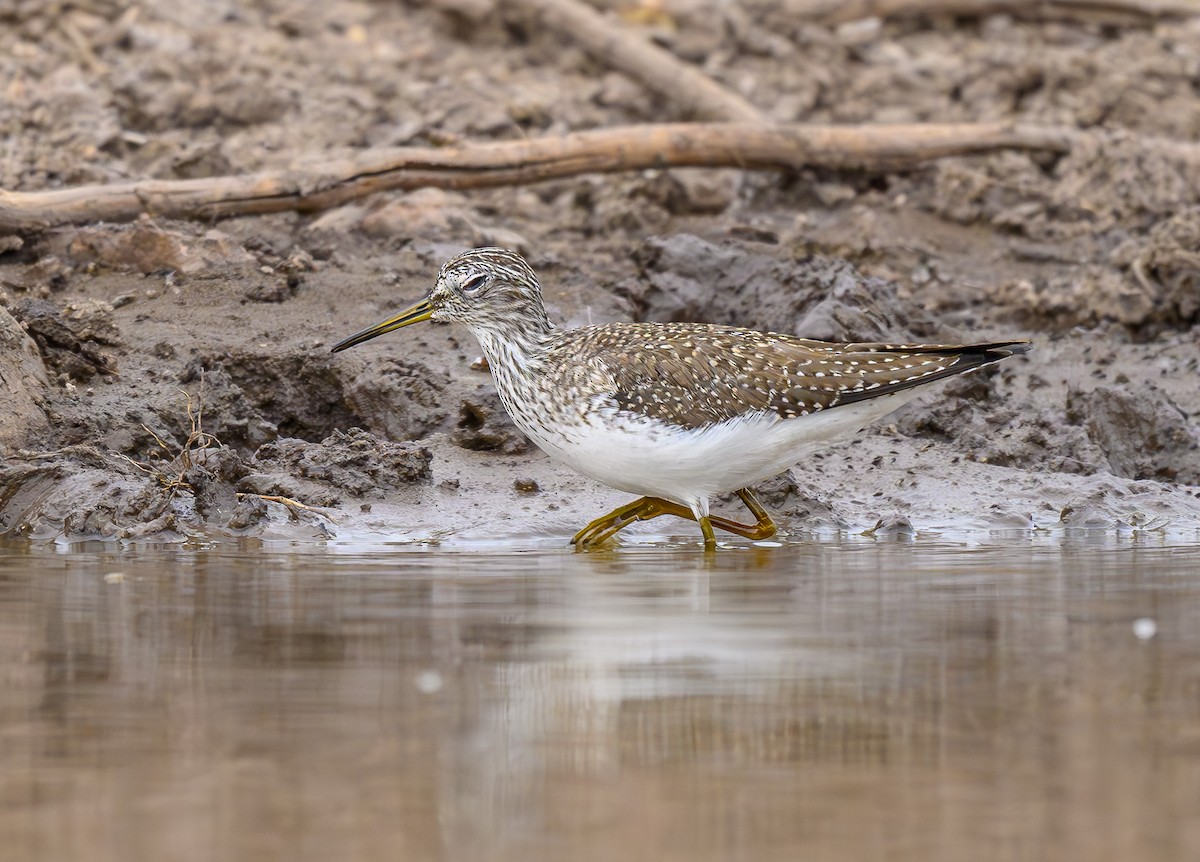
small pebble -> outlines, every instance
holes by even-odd
[[[841,44],[852,47],[861,46],[876,41],[882,30],[882,18],[871,16],[843,23],[835,29],[835,37]]]
[[[1133,622],[1133,632],[1138,639],[1145,641],[1154,638],[1157,632],[1157,625],[1155,620],[1151,618],[1139,618]]]

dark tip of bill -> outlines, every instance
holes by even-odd
[[[362,339],[363,333],[356,333],[338,342],[331,348],[330,352],[335,353],[340,352],[359,343]]]

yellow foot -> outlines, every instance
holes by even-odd
[[[572,538],[571,543],[581,549],[602,544],[626,526],[639,520],[648,520],[663,514],[674,514],[665,507],[672,507],[676,505],[667,501],[651,497],[644,497],[616,509],[606,515],[591,522]]]
[[[766,539],[776,534],[776,526],[749,489],[741,489],[736,492],[757,519],[754,525],[741,524],[718,516],[708,516],[698,519],[690,508],[661,498],[643,497],[616,509],[606,515],[591,522],[572,538],[571,543],[580,549],[596,546],[602,544],[622,529],[635,521],[651,519],[663,515],[673,515],[698,522],[701,528],[706,549],[711,550],[716,548],[714,527],[754,540]]]
[[[756,523],[752,525],[744,525],[726,521],[721,524],[722,528],[753,540],[762,540],[770,538],[776,534],[777,528],[770,516],[758,501],[755,495],[748,489],[739,489],[736,493],[756,518]]]

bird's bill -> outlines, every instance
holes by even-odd
[[[405,326],[427,320],[431,317],[434,309],[427,297],[417,302],[398,314],[390,318],[346,338],[334,345],[331,351],[336,353]]]

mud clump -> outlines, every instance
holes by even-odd
[[[792,328],[798,334],[819,340],[852,341],[935,340],[941,329],[916,306],[909,307],[899,300],[896,285],[877,278],[866,278],[847,262],[815,259],[809,262],[809,280],[817,286],[820,298],[803,312]]]
[[[808,299],[811,293],[800,281],[793,282],[794,263],[779,254],[756,253],[732,244],[718,244],[690,234],[649,238],[634,255],[640,271],[638,281],[625,286],[625,293],[635,306],[637,319],[651,321],[695,321],[731,323],[779,329],[783,322],[795,317],[796,305]],[[744,314],[749,308],[754,316],[748,321]],[[786,283],[794,289],[783,291],[778,288]]]
[[[45,369],[35,346],[16,321],[4,308],[0,306],[0,383],[5,391],[5,403],[0,415],[0,451],[7,445],[20,445],[32,432],[46,428],[46,416],[43,408],[46,398],[47,377]]]
[[[261,497],[251,494],[241,496],[237,501],[233,511],[226,524],[227,528],[233,531],[242,531],[251,529],[268,520],[269,512],[267,504]]]
[[[245,293],[246,299],[252,302],[273,303],[282,303],[294,296],[296,291],[296,286],[285,281],[274,280],[252,285]]]
[[[997,370],[982,369],[960,378],[953,378],[943,385],[935,400],[922,404],[921,409],[908,409],[897,413],[892,420],[897,430],[906,436],[946,441],[955,441],[964,448],[973,449],[983,445],[1012,415],[1012,407],[997,396],[993,375]],[[1008,412],[998,414],[997,409]]]
[[[278,426],[264,417],[243,389],[235,383],[223,366],[218,365],[205,369],[202,363],[193,363],[186,368],[180,379],[180,384],[192,386],[198,403],[203,406],[203,419],[206,431],[225,445],[234,447],[248,454],[280,435]]]
[[[187,486],[176,481],[181,476],[164,472],[158,465],[138,464],[87,445],[68,447],[32,460],[16,460],[0,467],[0,535],[57,535],[112,538],[131,538],[177,530],[181,522],[190,518],[190,506],[182,503],[188,496]]]
[[[356,498],[431,479],[432,452],[415,444],[384,441],[356,427],[347,432],[337,431],[318,444],[290,438],[265,445],[255,454],[253,466],[260,470],[265,467],[309,484],[332,485]],[[275,493],[280,487],[275,477],[256,473],[247,477],[246,488],[257,493]],[[327,487],[318,505],[332,505]],[[312,496],[300,491],[302,497]]]
[[[121,346],[122,342],[113,318],[113,308],[109,303],[96,300],[86,300],[59,308],[52,302],[42,299],[29,299],[16,306],[14,315],[24,326],[37,345],[47,368],[51,373],[80,381],[89,381],[98,374],[117,374],[117,363],[110,351],[103,349]]]
[[[1089,437],[1104,455],[1113,474],[1128,479],[1150,479],[1196,485],[1200,484],[1200,436],[1188,423],[1186,415],[1163,391],[1150,387],[1135,390],[1121,385],[1100,387],[1087,393],[1076,390],[1069,392],[1067,402],[1068,418],[1084,426]]]
[[[521,454],[529,450],[529,441],[513,424],[493,387],[485,387],[473,397],[462,400],[456,427],[450,436],[452,442],[461,448],[478,451],[494,451],[506,454]]]
[[[372,362],[351,378],[346,378],[351,372],[341,364],[335,366],[340,379],[345,381],[345,402],[357,419],[346,423],[341,427],[360,426],[389,440],[417,440],[440,427],[449,414],[444,405],[444,392],[451,382],[448,374],[416,360],[387,357]]]
[[[293,437],[311,441],[323,439],[338,428],[362,425],[361,419],[347,408],[345,382],[342,376],[324,357],[302,352],[268,354],[240,351],[225,355],[212,355],[190,365],[180,381],[184,383],[198,381],[202,374],[219,391],[218,397],[228,402],[228,408],[219,412],[224,424],[235,423],[245,429],[238,442],[257,442],[258,433],[266,432],[271,437]],[[215,426],[212,431],[220,437],[222,432]]]
[[[892,421],[897,431],[906,436],[949,443],[962,452],[962,459],[998,466],[1057,473],[1092,475],[1104,465],[1104,457],[1077,419],[1070,416],[1062,403],[1051,405],[1040,404],[1014,384],[1019,378],[1019,366],[1001,366],[976,371],[946,383],[938,393],[897,413]],[[1036,362],[1036,354],[1023,362]]]
[[[339,428],[361,427],[390,440],[417,439],[437,429],[448,413],[440,403],[449,378],[420,363],[390,358],[381,359],[363,367],[304,351],[289,353],[236,352],[225,355],[211,355],[191,362],[180,377],[181,384],[193,387],[204,402],[206,429],[224,444],[235,446],[247,454],[276,438],[297,438],[313,442],[323,440]]]
[[[900,301],[895,283],[865,276],[847,261],[815,256],[796,256],[781,247],[761,253],[743,243],[715,243],[690,234],[649,239],[635,256],[641,271],[638,281],[624,285],[625,293],[638,309],[637,319],[714,322],[796,334],[824,340],[874,341],[933,337],[940,330],[920,307]]]
[[[1114,252],[1114,261],[1129,272],[1123,273],[1105,265],[1087,264],[1037,282],[1025,279],[987,286],[985,293],[998,308],[1009,309],[1010,317],[1029,325],[1039,325],[1061,330],[1077,326],[1093,327],[1108,322],[1116,322],[1145,337],[1164,330],[1185,329],[1200,319],[1200,255],[1164,239],[1150,242],[1128,241]]]
[[[73,232],[70,241],[62,251],[68,259],[81,266],[97,266],[146,274],[170,271],[191,275],[220,269],[245,268],[255,265],[254,257],[219,230],[209,230],[201,236],[190,236],[180,231],[165,230],[143,220],[130,225],[105,225],[82,227]]]
[[[226,447],[216,447],[193,457],[181,474],[180,479],[193,497],[196,513],[205,520],[218,521],[220,513],[231,511],[237,506],[238,500],[235,488],[238,482],[251,471],[249,467],[233,450]]]
[[[525,477],[519,477],[514,480],[513,487],[516,492],[520,494],[531,495],[540,493],[541,489],[537,481],[531,478]]]
[[[1145,315],[1135,323],[1161,323],[1172,326],[1187,326],[1200,322],[1200,251],[1200,207],[1192,207],[1155,225],[1144,238],[1131,238],[1120,245],[1113,253],[1113,262],[1129,271],[1147,298]]]

